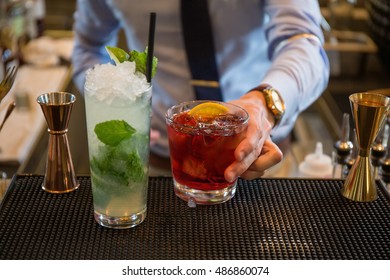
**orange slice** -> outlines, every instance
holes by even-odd
[[[199,120],[206,120],[213,119],[217,116],[225,114],[228,112],[228,108],[225,106],[221,104],[212,102],[206,102],[198,105],[191,109],[188,114],[193,117]]]

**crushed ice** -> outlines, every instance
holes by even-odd
[[[116,100],[120,101],[127,100],[132,101],[141,96],[149,86],[146,79],[145,75],[135,71],[135,62],[124,62],[117,65],[113,65],[108,63],[106,64],[95,65],[94,68],[90,69],[86,72],[86,80],[85,87],[89,89],[86,90],[86,94],[94,95],[99,101],[110,104]]]

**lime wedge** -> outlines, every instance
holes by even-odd
[[[106,50],[110,57],[115,63],[116,65],[123,62],[128,60],[130,56],[129,55],[127,52],[122,49],[117,47],[107,46],[106,45]]]

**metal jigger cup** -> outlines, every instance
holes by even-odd
[[[36,99],[40,105],[48,125],[49,139],[49,144],[44,182],[43,181],[42,187],[46,192],[59,194],[70,192],[78,188],[79,184],[76,179],[67,136],[68,126],[73,105],[76,100],[75,96],[72,94],[64,92],[53,92],[49,93],[43,94]]]
[[[367,202],[374,201],[377,197],[377,192],[373,170],[370,158],[371,146],[383,124],[389,111],[390,98],[384,95],[375,93],[366,92],[364,93],[358,93],[350,95],[349,97],[353,118],[355,124],[358,148],[358,155],[345,181],[341,192],[343,196],[351,200],[359,202]]]

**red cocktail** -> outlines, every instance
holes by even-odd
[[[205,101],[193,101],[174,106],[167,111],[167,124],[172,170],[176,195],[187,201],[191,199],[198,204],[213,204],[225,202],[235,195],[236,182],[227,182],[224,178],[224,171],[234,160],[234,152],[237,146],[245,136],[248,118],[248,114],[244,109],[229,103]]]

